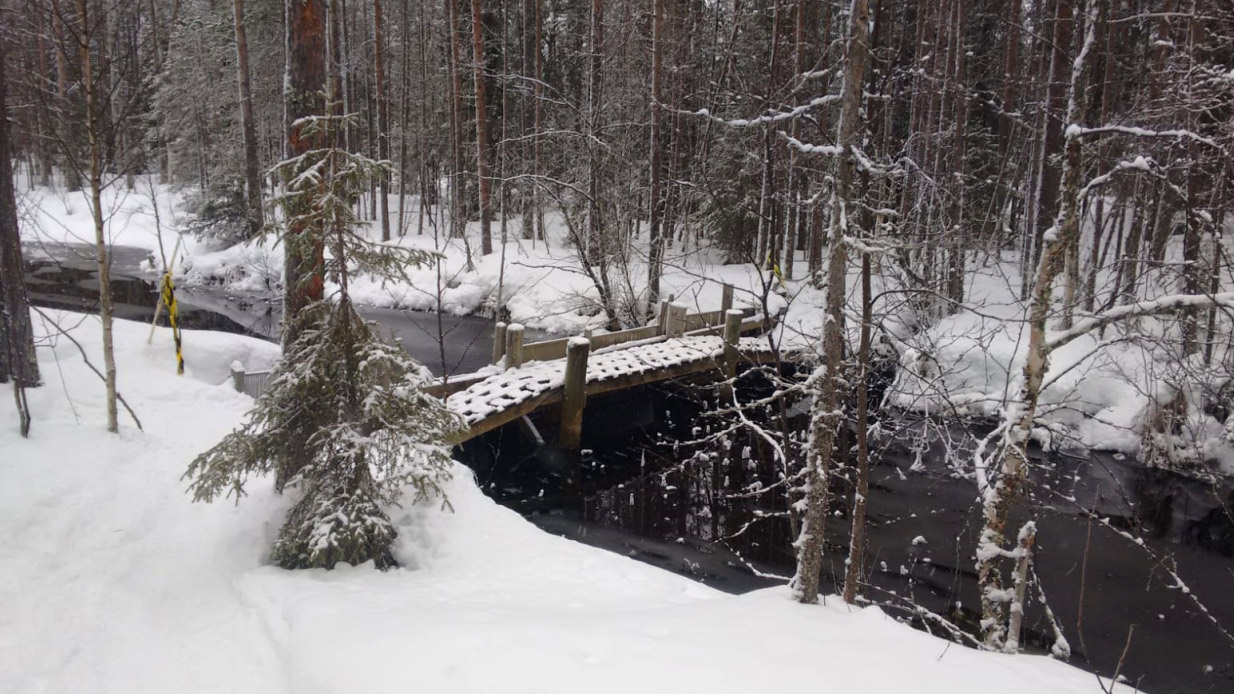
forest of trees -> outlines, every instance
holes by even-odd
[[[491,253],[493,233],[542,236],[544,209],[560,210],[614,320],[638,322],[656,304],[663,259],[703,243],[724,247],[730,259],[775,265],[785,277],[821,276],[837,180],[833,169],[849,3],[790,0],[709,3],[680,0],[513,0],[365,2],[330,0],[324,8],[337,39],[329,70],[338,77],[344,112],[358,115],[343,135],[347,149],[393,162],[392,174],[374,182],[360,213],[380,222],[383,237],[425,231],[423,210],[458,209],[444,218],[458,235],[466,218],[481,220],[481,253]],[[1017,252],[1027,279],[1058,212],[1069,124],[1075,126],[1082,214],[1093,231],[1065,252],[1066,312],[1092,311],[1134,296],[1145,270],[1165,264],[1169,238],[1182,235],[1188,294],[1208,286],[1222,260],[1204,247],[1226,221],[1233,9],[1215,0],[1034,0],[1027,2],[945,0],[927,3],[871,2],[858,138],[861,157],[848,186],[865,234],[895,248],[886,254],[942,310],[964,299],[966,270],[980,253]],[[214,233],[231,240],[253,234],[263,222],[262,200],[277,183],[263,174],[284,156],[287,126],[283,94],[287,49],[284,7],[268,1],[12,2],[6,30],[15,152],[35,180],[69,187],[87,185],[94,148],[104,186],[145,171],[199,190],[196,203]],[[616,277],[637,263],[647,266],[647,290],[634,297]],[[405,194],[439,205],[410,210]],[[1202,320],[1193,320],[1189,338],[1202,341]],[[1097,286],[1106,268],[1117,270],[1110,286]],[[1088,40],[1080,75],[1071,74]]]
[[[1178,330],[1161,338],[1179,359],[1199,369],[1224,368],[1228,328],[1216,314],[1232,303],[1225,232],[1234,176],[1234,6],[1222,0],[724,0],[287,0],[209,0],[0,0],[11,6],[3,29],[13,156],[31,183],[91,191],[97,219],[100,187],[130,185],[139,173],[190,189],[202,231],[224,243],[253,237],[270,219],[268,202],[286,191],[274,165],[312,149],[301,131],[306,118],[326,115],[325,83],[338,98],[338,149],[385,162],[353,197],[355,223],[373,221],[383,241],[437,227],[462,237],[468,220],[479,220],[478,255],[493,253],[496,239],[546,240],[545,214],[557,215],[611,325],[643,323],[659,304],[662,268],[698,248],[721,249],[729,262],[754,264],[787,281],[805,279],[825,292],[798,551],[798,597],[816,601],[833,450],[845,413],[851,351],[869,360],[872,314],[870,274],[895,278],[917,331],[965,307],[974,271],[1000,259],[1015,262],[1030,331],[1023,386],[1005,408],[998,473],[983,490],[985,528],[978,551],[987,645],[1014,644],[1016,614],[997,567],[1019,559],[1006,524],[1025,474],[1026,452],[1051,352],[1082,334],[1128,318],[1172,312]],[[321,245],[287,256],[289,308],[322,299],[300,273],[320,272]],[[856,394],[859,463],[865,467],[863,378]],[[860,343],[851,345],[843,324],[860,315]],[[863,274],[860,297],[843,280],[854,266]],[[1159,418],[1178,417],[1187,405],[1163,404]],[[100,275],[107,283],[100,230]]]

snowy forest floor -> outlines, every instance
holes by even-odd
[[[1053,353],[1036,438],[1048,447],[1082,453],[1086,449],[1110,450],[1134,456],[1139,454],[1144,414],[1152,401],[1169,402],[1182,382],[1192,405],[1181,427],[1181,467],[1189,472],[1234,475],[1234,433],[1205,411],[1229,379],[1223,370],[1180,360],[1158,341],[1178,322],[1146,318],[1124,329],[1088,335]],[[899,368],[885,404],[934,415],[997,417],[1020,387],[1027,343],[1018,264],[995,254],[975,251],[968,260],[964,310],[924,322],[918,308],[907,302],[893,265],[876,258],[874,292],[883,295],[875,310],[878,358],[895,359]],[[545,215],[549,244],[519,239],[521,220],[510,218],[503,266],[500,221],[493,223],[495,253],[479,256],[479,224],[470,222],[466,239],[447,239],[426,222],[424,235],[417,235],[417,200],[409,197],[406,216],[409,233],[391,242],[441,252],[441,271],[430,267],[409,270],[409,281],[383,285],[365,278],[354,279],[350,291],[358,304],[492,316],[500,294],[505,318],[531,328],[569,335],[606,324],[596,288],[585,272],[559,212]],[[110,243],[147,249],[154,260],[147,268],[153,276],[181,239],[182,247],[175,268],[178,283],[189,287],[211,285],[245,295],[277,295],[282,271],[282,248],[278,244],[250,242],[224,247],[184,232],[194,217],[185,210],[185,193],[140,176],[131,191],[118,184],[105,189],[104,202]],[[695,310],[719,309],[723,283],[735,285],[737,306],[751,305],[779,315],[778,336],[783,344],[817,350],[823,317],[824,292],[803,280],[805,259],[797,260],[797,280],[782,281],[753,263],[725,264],[723,252],[707,245],[684,247],[678,244],[666,254],[662,291]],[[25,187],[18,193],[23,237],[29,247],[44,243],[93,243],[92,221],[84,194]],[[646,294],[646,266],[636,249],[646,247],[645,239],[635,239],[627,262],[610,268],[617,304],[628,306]],[[1139,299],[1152,299],[1177,291],[1171,276],[1145,277]],[[859,290],[856,267],[849,267],[849,339],[855,349]],[[1113,278],[1104,275],[1095,283],[1098,291],[1112,291]],[[1226,358],[1223,346],[1214,357],[1218,366]],[[380,234],[372,223],[367,232],[375,239]],[[392,202],[391,217],[397,221],[397,204]]]
[[[394,552],[402,567],[385,573],[366,567],[289,572],[266,565],[265,554],[289,504],[268,482],[249,485],[251,495],[238,503],[190,504],[181,475],[191,459],[236,425],[253,402],[215,379],[234,358],[257,362],[275,357],[270,344],[234,335],[194,332],[188,338],[210,348],[187,376],[175,376],[167,330],[146,346],[147,326],[122,320],[115,325],[120,390],[143,421],[144,433],[124,418],[119,436],[103,431],[103,387],[83,363],[77,348],[34,314],[44,385],[29,392],[35,421],[30,439],[19,438],[13,420],[0,429],[0,605],[0,692],[382,692],[406,688],[432,692],[708,691],[715,692],[783,691],[825,685],[843,690],[960,693],[1100,692],[1097,677],[1046,657],[985,653],[957,646],[896,622],[875,608],[848,609],[834,596],[819,608],[796,605],[781,588],[732,597],[620,556],[548,535],[484,496],[461,465],[448,489],[452,511],[433,504],[391,509],[399,534]],[[97,317],[57,312],[58,319],[100,364],[101,340]]]

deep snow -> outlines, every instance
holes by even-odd
[[[244,337],[187,331],[198,358],[186,377],[176,377],[167,331],[160,330],[152,347],[145,344],[148,326],[117,320],[116,339],[120,389],[145,423],[144,434],[123,419],[119,436],[103,429],[102,386],[65,339],[48,346],[47,330],[36,314],[44,386],[29,392],[35,418],[30,440],[19,439],[10,407],[0,431],[0,692],[367,692],[371,691],[484,692],[776,691],[791,687],[918,692],[1099,692],[1095,676],[1045,657],[984,653],[953,645],[895,622],[877,609],[847,609],[833,596],[824,607],[799,607],[780,588],[733,597],[629,559],[549,535],[483,496],[461,465],[448,489],[453,512],[434,504],[410,505],[391,514],[400,531],[395,553],[403,568],[382,573],[366,566],[290,573],[264,564],[264,556],[288,504],[265,483],[252,484],[243,502],[190,504],[181,475],[190,460],[238,423],[252,401],[220,382],[231,359],[273,359],[272,346]],[[96,318],[58,313],[98,363],[100,338]]]

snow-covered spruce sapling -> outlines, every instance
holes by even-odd
[[[449,441],[461,427],[461,419],[423,389],[432,376],[398,346],[384,342],[356,312],[348,295],[348,273],[363,272],[386,280],[401,277],[405,266],[427,263],[430,254],[374,244],[361,234],[353,212],[358,195],[386,165],[336,147],[334,134],[346,119],[340,116],[305,118],[304,127],[325,133],[326,148],[310,151],[278,165],[289,185],[281,200],[295,238],[280,234],[282,242],[327,248],[317,273],[338,291],[333,297],[311,304],[287,320],[296,322],[282,358],[271,373],[268,388],[257,399],[247,422],[193,461],[186,474],[195,501],[210,501],[220,496],[242,496],[249,476],[275,473],[277,490],[292,489],[298,496],[273,548],[272,560],[284,568],[331,567],[339,561],[355,564],[372,561],[380,568],[395,564],[389,548],[396,531],[382,507],[395,504],[407,487],[414,489],[416,500],[444,498],[442,486],[450,477]]]

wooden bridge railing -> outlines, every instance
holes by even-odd
[[[724,329],[726,316],[733,303],[733,286],[725,283],[722,295],[722,306],[720,310],[688,314],[686,305],[673,303],[673,297],[662,300],[657,320],[649,325],[618,331],[594,334],[587,330],[583,336],[589,339],[591,353],[617,345],[662,337],[704,334],[722,335]],[[567,356],[569,343],[574,337],[568,337],[530,343],[523,343],[523,325],[497,322],[494,332],[493,362],[517,368],[526,362],[562,359]],[[242,364],[232,363],[232,380],[235,390],[246,393],[255,398],[266,389],[269,371],[246,372]],[[444,398],[487,378],[489,374],[465,374],[443,383],[439,382],[428,387],[428,393]],[[762,318],[754,316],[754,309],[742,309],[744,318],[738,332],[744,333],[762,328]]]
[[[724,284],[720,310],[688,314],[686,305],[675,303],[672,296],[661,301],[657,320],[649,325],[618,331],[594,334],[589,330],[584,333],[593,352],[621,344],[669,336],[676,337],[695,334],[722,334],[726,316],[733,303],[733,285]],[[567,357],[569,344],[573,337],[568,337],[530,343],[523,343],[524,328],[521,324],[498,322],[495,326],[492,358],[494,364],[504,364],[508,367],[518,367],[527,362],[562,359]],[[485,379],[487,374],[468,374],[429,386],[428,392],[439,397],[447,397]],[[744,318],[739,331],[744,333],[762,328],[762,318],[754,318],[754,308],[742,309]]]
[[[721,310],[688,314],[685,305],[673,303],[673,296],[661,301],[658,320],[650,325],[612,332],[593,334],[589,330],[583,335],[591,341],[591,350],[597,350],[624,343],[649,339],[660,336],[675,336],[715,327],[717,334],[723,325],[726,313],[733,305],[733,285],[724,284]],[[531,343],[522,343],[523,325],[498,322],[495,327],[493,358],[494,363],[504,362],[507,366],[517,367],[527,362],[561,359],[566,357],[570,337]],[[746,309],[746,315],[753,315],[753,309]]]

